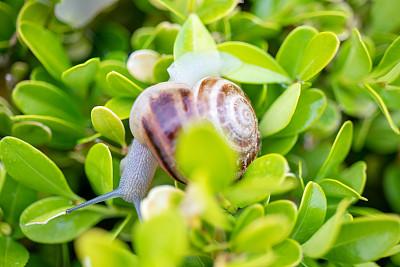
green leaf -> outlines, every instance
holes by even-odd
[[[318,231],[305,243],[302,246],[303,252],[305,256],[312,258],[319,258],[326,254],[330,249],[333,245],[337,238],[342,224],[342,219],[349,204],[347,199],[343,199],[338,206],[335,214],[320,227]]]
[[[351,121],[346,121],[342,126],[338,133],[329,153],[329,154],[323,165],[317,174],[317,181],[323,178],[328,177],[339,164],[341,164],[346,157],[351,147],[353,131],[353,126]]]
[[[119,97],[115,97],[111,99],[105,104],[105,107],[109,109],[117,115],[121,120],[128,119],[130,115],[131,109],[134,103],[135,99],[131,98]]]
[[[265,199],[268,197],[269,193],[273,192],[279,188],[282,187],[285,180],[285,176],[289,169],[288,163],[284,157],[278,154],[270,154],[262,157],[258,158],[251,163],[247,169],[241,180],[238,181],[233,185],[225,190],[224,194],[228,199],[232,205],[239,207],[244,207],[251,204],[256,203]]]
[[[173,49],[175,40],[181,28],[179,24],[173,24],[167,21],[163,21],[153,30],[154,32],[152,35],[151,44],[154,44],[155,48],[154,50],[163,55],[168,57],[173,54]],[[150,47],[149,45],[148,49],[152,49],[151,45]],[[173,60],[173,55],[172,57],[172,62]],[[138,49],[133,49],[136,50],[140,50]],[[133,34],[136,34],[136,30],[135,33]],[[145,48],[144,46],[142,49]]]
[[[156,83],[158,83],[168,81],[168,80],[170,77],[170,76],[167,70],[171,65],[174,61],[174,59],[172,55],[162,55],[157,61],[155,65],[154,64],[153,75]]]
[[[400,62],[399,55],[400,57],[400,37],[397,38],[397,39],[393,41],[391,45],[388,47],[383,56],[377,67],[374,71],[374,74],[376,74],[376,76],[381,77],[388,74],[391,70],[397,66]]]
[[[291,232],[292,231],[297,219],[297,207],[295,203],[291,201],[287,200],[277,200],[268,204],[265,208],[265,214],[268,215],[279,215],[284,216],[288,219],[289,230],[287,231]]]
[[[153,217],[149,220],[142,223],[137,223],[134,228],[133,233],[133,243],[136,252],[140,260],[140,266],[161,266],[170,267],[177,266],[182,261],[188,247],[188,243],[186,230],[184,219],[180,216],[178,212],[169,211],[155,217]]]
[[[205,267],[212,267],[214,262],[213,261],[210,257],[204,256],[185,256],[184,261],[179,267],[200,267],[198,266]]]
[[[105,137],[121,145],[122,146],[126,146],[125,139],[125,131],[124,126],[121,121],[117,116],[117,115],[107,108],[105,107],[99,106],[92,109],[91,116],[93,125],[96,130]]]
[[[49,127],[39,122],[32,122],[28,121],[24,122],[15,123],[12,128],[12,136],[22,140],[34,146],[41,146],[50,142],[51,141],[52,133]]]
[[[215,22],[224,17],[234,10],[234,9],[238,4],[239,3],[235,0],[206,0],[204,1],[198,2],[202,4],[196,6],[195,13],[200,17],[201,21],[205,24],[209,24]]]
[[[288,221],[286,216],[278,215],[267,215],[267,216],[257,219],[253,221],[244,228],[233,238],[230,241],[234,251],[239,252],[262,252],[267,250],[271,246],[278,244],[284,240],[290,232],[290,222]]]
[[[130,250],[126,243],[118,239],[115,239],[111,234],[100,228],[94,228],[81,235],[75,242],[75,250],[80,261],[83,262],[90,262],[92,266],[104,267],[109,266],[114,266],[118,267],[127,266],[133,266],[131,267],[139,266],[137,257]]]
[[[238,233],[239,233],[248,225],[253,221],[257,219],[262,218],[264,215],[264,208],[261,204],[257,203],[257,204],[252,205],[244,209],[239,216],[235,224],[235,226],[231,234],[231,239],[235,239]]]
[[[147,85],[139,81],[132,76],[128,71],[126,63],[120,61],[114,60],[106,60],[101,62],[98,70],[96,76],[96,85],[103,91],[107,94],[111,96],[119,96],[119,88],[110,87],[107,82],[107,75],[113,71],[127,78],[140,88],[146,88]]]
[[[241,41],[251,43],[254,41],[262,39],[268,39],[269,37],[276,36],[280,31],[280,25],[274,22],[261,20],[260,18],[251,13],[243,11],[238,12],[228,19],[229,20],[231,31],[230,33],[225,33],[225,35],[232,35],[232,39],[237,41]]]
[[[291,238],[297,241],[301,244],[305,242],[321,227],[324,222],[327,208],[327,201],[324,192],[321,187],[317,184],[313,182],[309,182],[306,187],[304,191],[300,206],[297,220],[294,228],[291,234]]]
[[[371,58],[359,32],[355,27],[351,34],[351,38],[345,42],[336,61],[336,71],[340,76],[348,79],[359,80],[371,71],[372,65]]]
[[[11,133],[13,123],[10,117],[10,116],[5,108],[0,106],[0,124],[1,126],[0,131],[0,135],[4,136],[12,134]]]
[[[328,198],[330,197],[337,198],[350,198],[361,199],[367,201],[367,199],[363,197],[356,191],[350,187],[344,184],[339,181],[332,179],[324,179],[318,182],[319,184],[322,188]]]
[[[197,178],[206,179],[206,181],[202,181],[214,192],[219,192],[225,188],[233,182],[234,176],[238,169],[236,158],[237,156],[232,149],[223,138],[216,130],[214,126],[208,123],[202,123],[198,124],[194,124],[179,135],[176,147],[175,155],[177,164],[188,179],[196,180],[195,172],[200,172],[205,175],[202,175]]]
[[[380,0],[378,1],[374,1],[370,10],[370,14],[371,18],[370,24],[374,34],[377,35],[384,33],[388,33],[394,31],[399,27],[400,23],[400,19],[397,15],[396,10],[400,9],[400,3],[395,0]]]
[[[311,126],[310,131],[315,135],[319,137],[325,137],[336,131],[340,125],[341,121],[341,112],[339,109],[338,105],[333,101],[329,99],[328,99],[326,107],[320,118]]]
[[[285,155],[290,152],[290,151],[296,143],[298,139],[298,135],[294,135],[294,136],[285,137],[281,138],[271,138],[269,137],[262,139],[261,155],[269,154],[272,153],[276,153],[280,154]]]
[[[110,152],[107,146],[101,143],[95,144],[97,145],[92,146],[87,155],[84,167],[85,167],[85,172],[88,178],[92,188],[97,195],[101,195],[113,190],[113,172],[112,157]],[[109,205],[111,204],[111,200],[107,200]]]
[[[378,215],[373,217],[356,218],[352,221],[345,222],[343,224],[338,237],[335,243],[329,252],[324,258],[337,262],[353,264],[362,263],[376,260],[383,256],[384,253],[397,244],[400,238],[400,218],[395,215]]]
[[[42,64],[51,75],[59,81],[63,72],[71,67],[71,63],[67,56],[67,55],[59,40],[53,33],[39,25],[37,25],[31,22],[24,21],[19,25],[18,32],[22,39],[36,57]]]
[[[0,30],[0,49],[9,47],[9,41],[11,38],[15,30],[15,25],[16,15],[14,9],[6,3],[2,2],[0,4],[0,26],[1,24]]]
[[[9,237],[5,237],[1,236],[0,239],[0,266],[6,266],[21,267],[25,266],[29,258],[29,253],[26,248],[19,243],[13,240]]]
[[[99,58],[93,58],[88,60],[84,63],[74,66],[63,72],[61,77],[63,82],[68,86],[75,89],[79,96],[85,97],[87,93],[88,88],[94,80],[96,74],[99,67],[100,62]]]
[[[304,53],[299,70],[298,77],[299,81],[308,81],[318,73],[332,60],[338,49],[340,41],[336,35],[330,32],[322,32],[315,35],[309,42],[304,52]]]
[[[16,123],[23,122],[38,122],[43,124],[50,128],[52,134],[52,138],[48,146],[55,148],[60,149],[69,149],[74,147],[79,139],[85,136],[83,128],[79,126],[64,120],[52,117],[46,116],[30,115],[14,116],[12,120]]]
[[[320,118],[324,111],[326,107],[327,101],[325,94],[321,91],[317,89],[309,89],[301,92],[296,108],[290,121],[288,125],[281,131],[277,133],[277,136],[291,136],[296,135],[305,131],[311,126]]]
[[[389,112],[387,107],[380,96],[377,93],[368,83],[364,82],[365,87],[370,96],[378,106],[386,118],[391,128],[396,134],[400,135],[400,132],[396,124],[394,123],[392,118]]]
[[[74,206],[69,200],[62,197],[49,197],[36,202],[25,209],[20,218],[20,226],[24,234],[30,239],[36,242],[48,244],[64,243],[71,241],[91,227],[99,222],[104,216],[103,214],[89,209],[79,210],[67,215],[65,214],[65,210]]]
[[[26,2],[19,12],[17,20],[17,28],[23,22],[31,22],[41,26],[44,26],[52,12],[51,7],[40,2],[36,1],[26,1]]]
[[[82,118],[77,107],[67,94],[60,89],[48,83],[35,81],[23,81],[18,84],[14,90],[12,96],[15,103],[22,112],[28,115],[40,115],[44,116],[48,115],[78,124],[82,123]]]
[[[318,33],[317,30],[312,27],[306,26],[300,26],[291,31],[282,44],[276,56],[277,61],[288,73],[290,78],[294,80],[299,72],[300,66],[307,46],[311,39]]]
[[[13,137],[5,137],[0,142],[0,158],[9,174],[16,180],[22,184],[32,189],[42,192],[64,196],[70,199],[77,200],[80,198],[73,193],[67,183],[63,174],[57,166],[44,154],[27,143]]]
[[[139,95],[143,90],[141,87],[118,72],[112,71],[111,72],[107,74],[106,79],[108,85],[110,89],[112,89],[113,93],[112,95],[125,97],[134,98],[138,97]]]
[[[287,126],[292,118],[297,106],[300,97],[301,87],[299,83],[295,83],[287,88],[274,102],[264,115],[259,124],[259,129],[262,137],[268,136],[278,132]]]
[[[385,197],[388,202],[390,206],[395,212],[400,213],[400,179],[398,179],[398,178],[400,174],[400,169],[397,165],[393,164],[388,167],[385,172],[383,182],[383,187],[385,195]]]
[[[255,46],[242,42],[223,42],[218,45],[218,49],[221,53],[222,61],[223,59],[221,72],[222,76],[235,81],[240,82],[253,84],[276,83],[290,83],[291,81],[284,70],[282,68],[274,59],[274,58],[261,49]]]
[[[18,225],[20,216],[24,209],[37,199],[37,192],[24,186],[17,182],[10,176],[6,176],[3,186],[2,191],[0,191],[0,205],[3,209],[5,221],[9,224],[15,229]]]
[[[355,163],[350,167],[344,170],[340,173],[336,179],[337,180],[348,186],[354,190],[359,194],[361,195],[364,190],[367,178],[366,173],[367,166],[365,162],[361,161]]]
[[[197,15],[191,14],[183,25],[176,38],[174,45],[174,59],[176,60],[183,55],[188,52],[216,51],[217,49],[215,42],[212,37],[208,31],[202,23]]]
[[[300,262],[302,258],[302,254],[300,245],[295,241],[291,239],[287,239],[280,244],[274,247],[273,246],[272,252],[273,251],[275,257],[275,261],[270,265],[267,266],[276,267],[280,267],[297,266]]]

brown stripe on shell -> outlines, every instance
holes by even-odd
[[[171,154],[167,152],[167,147],[171,147],[172,143],[166,143],[161,140],[158,135],[157,137],[154,133],[158,133],[162,132],[160,125],[157,123],[151,123],[145,116],[142,120],[142,124],[145,135],[147,145],[151,150],[153,155],[161,167],[166,172],[173,178],[179,182],[184,183],[176,171],[171,166],[175,166],[174,159]]]

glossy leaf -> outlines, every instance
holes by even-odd
[[[151,43],[155,45],[155,49],[153,49],[164,56],[168,57],[172,56],[172,62],[173,60],[173,49],[176,37],[180,31],[181,27],[180,25],[171,23],[167,21],[164,21],[157,25],[157,26],[154,30]],[[150,47],[146,47],[150,49],[152,48]]]
[[[63,72],[61,77],[63,82],[70,87],[76,89],[79,95],[86,96],[86,92],[88,88],[94,80],[96,74],[99,67],[100,62],[99,58],[93,58],[88,60],[84,63],[77,65]]]
[[[185,224],[183,218],[176,212],[171,211],[152,218],[146,222],[136,224],[133,233],[133,244],[140,260],[140,266],[160,266],[171,267],[176,266],[182,261],[188,247],[188,243]],[[169,229],[166,232],[165,229]]]
[[[336,212],[333,216],[322,225],[319,229],[307,242],[302,245],[303,252],[305,256],[312,258],[319,258],[326,254],[337,240],[342,223],[342,219],[349,204],[347,198],[338,205]]]
[[[296,108],[290,121],[288,125],[281,131],[277,133],[277,136],[292,136],[298,134],[307,130],[311,126],[320,118],[324,111],[326,107],[327,99],[324,93],[317,89],[309,89],[301,92]]]
[[[25,44],[29,47],[32,52],[36,57],[42,64],[51,75],[59,81],[63,72],[71,67],[71,63],[67,56],[65,51],[60,42],[54,34],[48,30],[39,25],[37,25],[31,22],[23,21],[19,26],[18,32]]]
[[[107,75],[114,71],[128,79],[141,88],[146,88],[147,86],[143,83],[135,79],[129,72],[125,63],[120,61],[112,60],[105,60],[100,63],[99,69],[96,75],[96,85],[103,91],[107,94],[111,96],[120,96],[120,92],[118,87],[110,87],[107,82]]]
[[[232,11],[234,10],[234,9],[238,4],[238,2],[234,0],[224,0],[222,1],[210,0],[200,2],[201,4],[202,5],[196,6],[196,13],[204,24],[209,24],[215,22],[224,17]]]
[[[108,86],[112,89],[114,93],[113,95],[134,98],[138,97],[139,95],[143,90],[140,86],[136,84],[118,72],[113,71],[109,73],[108,73],[106,77],[106,79]]]
[[[50,128],[43,124],[39,122],[32,122],[26,121],[28,122],[23,122],[15,123],[12,128],[12,136],[20,139],[32,145],[36,146],[40,146],[49,143],[51,139],[52,135]]]
[[[28,115],[24,115],[20,116],[14,116],[14,122],[38,122],[43,124],[50,128],[52,134],[52,138],[49,144],[50,147],[61,149],[71,148],[74,147],[79,139],[85,136],[85,134],[82,127],[78,126],[67,121],[61,119],[48,116]]]
[[[92,266],[104,267],[109,266],[123,267],[124,266],[133,266],[131,267],[139,266],[137,257],[130,250],[127,244],[118,239],[114,239],[112,235],[104,230],[99,228],[94,228],[81,235],[75,242],[75,250],[81,262],[90,262]]]
[[[377,67],[374,71],[376,75],[381,77],[388,74],[400,61],[399,59],[400,53],[400,38],[397,38],[397,39],[393,41],[391,45],[388,47],[383,56]]]
[[[351,34],[351,38],[344,44],[339,56],[336,62],[337,66],[336,65],[338,74],[344,77],[349,79],[358,80],[370,72],[372,67],[372,63],[371,58],[358,30],[354,28]]]
[[[354,190],[359,194],[363,193],[367,178],[366,173],[367,166],[365,162],[361,161],[355,163],[350,167],[344,170],[340,173],[336,179]]]
[[[324,258],[338,262],[354,264],[367,262],[377,260],[383,254],[392,247],[397,244],[400,237],[400,217],[393,215],[380,215],[373,217],[357,218],[352,221],[343,223],[343,224],[338,237],[335,243],[329,252]]]
[[[78,109],[74,102],[70,99],[68,95],[60,89],[50,84],[36,81],[25,81],[18,84],[14,90],[12,95],[14,101],[20,110],[27,115],[40,115],[44,116],[49,115],[58,118],[73,122],[77,124],[81,123],[82,118]]]
[[[318,136],[323,137],[327,136],[336,131],[340,125],[341,121],[341,112],[339,109],[338,105],[333,101],[328,99],[326,107],[320,118],[311,126],[310,130],[313,134]]]
[[[243,210],[241,214],[239,216],[235,224],[235,226],[231,234],[231,239],[234,239],[238,233],[239,233],[249,224],[253,221],[257,219],[262,218],[264,215],[264,207],[260,204],[256,204],[252,205]]]
[[[297,220],[297,207],[295,203],[291,201],[287,200],[277,200],[268,204],[265,208],[265,213],[267,216],[270,215],[276,215],[285,216],[287,219],[289,227],[289,231],[290,233],[293,229]]]
[[[93,125],[95,129],[105,137],[121,145],[122,146],[126,145],[125,140],[125,131],[124,126],[121,121],[117,116],[117,115],[107,108],[99,106],[92,109],[91,116]]]
[[[291,81],[284,70],[282,68],[269,54],[257,47],[243,42],[224,42],[218,45],[218,49],[221,53],[223,63],[221,71],[222,76],[235,81],[240,82],[253,84],[276,83],[290,83]]]
[[[273,246],[272,252],[273,251],[275,257],[276,257],[274,262],[270,265],[267,266],[278,267],[298,266],[296,265],[300,263],[300,262],[302,258],[302,254],[300,245],[295,241],[291,239],[287,239],[280,244],[274,247]]]
[[[21,9],[18,15],[17,21],[17,25],[21,24],[22,22],[26,22],[26,21],[34,23],[41,26],[44,26],[51,13],[51,8],[48,6],[40,2],[36,1],[27,1]]]
[[[400,135],[400,131],[397,126],[394,122],[389,112],[387,107],[380,96],[377,93],[368,83],[364,82],[364,83],[366,90],[370,96],[374,101],[380,109],[386,118],[389,124],[392,129],[396,134]]]
[[[285,155],[290,152],[290,151],[296,143],[298,139],[298,135],[294,135],[294,136],[285,137],[281,138],[270,138],[268,137],[263,139],[262,141],[261,154],[263,155],[271,153],[276,153],[280,154]]]
[[[323,165],[319,171],[317,175],[317,180],[324,178],[329,176],[338,165],[341,164],[346,157],[351,147],[353,131],[353,126],[351,121],[346,121],[342,126],[338,133],[329,153],[329,154]]]
[[[109,109],[117,115],[121,120],[128,119],[130,115],[131,109],[135,100],[136,99],[131,98],[119,97],[115,97],[111,99],[105,104],[105,107]]]
[[[336,53],[339,47],[339,41],[338,37],[334,34],[330,32],[322,32],[315,35],[309,42],[305,50],[299,70],[298,79],[301,81],[307,81],[313,77],[318,73],[332,60]]]
[[[24,234],[30,239],[36,242],[48,244],[52,244],[68,242],[72,240],[97,223],[103,218],[103,214],[93,210],[85,209],[76,211],[70,214],[65,214],[65,210],[74,206],[70,201],[71,200],[61,197],[49,197],[34,203],[24,210],[20,218],[20,226]]]
[[[60,195],[75,200],[80,199],[71,190],[65,179],[64,175],[56,165],[44,154],[30,145],[14,137],[5,137],[0,142],[0,157],[9,174],[16,180],[27,187],[43,192]]]
[[[11,119],[9,114],[7,114],[8,112],[2,107],[0,107],[0,125],[2,125],[2,127],[0,129],[0,135],[4,136],[12,134],[11,133],[13,123]]]
[[[294,80],[299,73],[300,66],[307,46],[311,39],[318,33],[316,29],[308,26],[301,26],[291,31],[282,44],[277,54],[276,59],[279,64],[286,70],[290,77]]]
[[[301,244],[305,242],[321,227],[324,222],[327,208],[327,203],[326,198],[324,192],[321,187],[317,184],[313,182],[309,182],[306,187],[304,191],[299,210],[297,219],[296,224],[291,234],[291,238],[297,241]]]
[[[101,195],[113,190],[113,174],[112,157],[109,149],[105,144],[99,143],[93,146],[92,146],[86,157],[84,168],[85,166],[85,172],[88,178],[92,188],[97,195]],[[109,205],[111,203],[111,199],[107,200]]]
[[[23,267],[27,262],[29,258],[29,252],[24,246],[8,237],[1,236],[0,239],[0,266],[4,266]]]
[[[327,197],[342,198],[350,198],[361,199],[366,201],[367,199],[361,196],[358,192],[346,185],[336,180],[332,179],[324,179],[318,182],[321,187],[324,191]]]
[[[194,174],[199,171],[205,176],[200,176],[201,179],[208,179],[203,182],[208,185],[212,191],[219,192],[232,183],[234,179],[234,175],[237,170],[236,155],[219,133],[217,133],[214,126],[210,124],[194,124],[178,137],[178,140],[175,154],[177,163],[180,168],[187,178],[195,180]]]
[[[285,176],[289,169],[288,164],[285,158],[278,154],[271,154],[258,158],[251,163],[247,169],[241,180],[240,180],[226,190],[224,194],[233,206],[243,207],[266,199],[270,193],[275,191],[280,187],[284,188],[283,184],[285,180]]]
[[[217,49],[215,42],[208,31],[202,23],[197,15],[191,14],[183,25],[176,38],[174,46],[174,56],[175,60],[182,56],[188,52],[193,52],[212,51]]]
[[[13,227],[14,229],[18,227],[19,218],[24,209],[37,199],[37,192],[31,189],[24,186],[17,182],[11,177],[7,175],[4,182],[2,189],[0,192],[0,205],[3,209],[5,221]]]
[[[275,101],[267,111],[264,115],[259,124],[259,129],[262,137],[268,136],[278,132],[287,126],[292,118],[297,106],[298,101],[300,96],[301,88],[300,84],[296,83],[286,89]]]
[[[254,220],[243,229],[232,239],[230,241],[234,251],[240,252],[245,251],[262,252],[267,250],[271,246],[278,244],[284,240],[290,232],[290,224],[286,216],[276,215],[269,215],[255,220]]]
[[[162,55],[157,61],[154,67],[153,71],[153,75],[156,82],[157,83],[168,81],[169,77],[170,78],[169,74],[167,70],[171,65],[174,61],[174,59],[172,55]]]

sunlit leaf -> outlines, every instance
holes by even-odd
[[[123,146],[126,145],[125,140],[125,131],[124,126],[121,121],[117,116],[117,115],[107,108],[99,106],[92,109],[91,117],[94,128],[105,137]]]

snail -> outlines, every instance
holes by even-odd
[[[126,163],[118,188],[112,191],[67,210],[66,213],[112,198],[121,197],[126,201],[133,203],[140,219],[140,204],[150,188],[155,171],[158,165],[172,177],[179,182],[186,183],[186,179],[180,171],[174,158],[177,133],[190,121],[197,119],[210,121],[219,133],[226,137],[228,143],[238,154],[238,170],[235,178],[240,178],[246,169],[256,157],[260,148],[260,136],[257,119],[250,101],[242,89],[235,84],[225,79],[216,77],[206,77],[195,84],[193,88],[184,83],[174,82],[165,82],[154,85],[142,92],[136,100],[131,110],[129,122],[134,139],[126,159]]]

